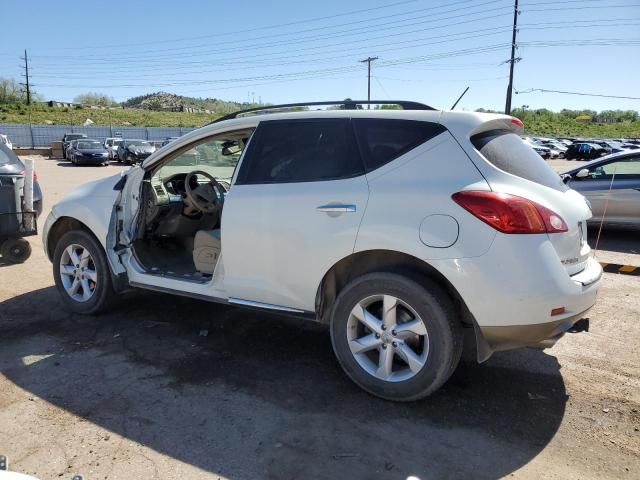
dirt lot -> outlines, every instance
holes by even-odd
[[[500,477],[577,479],[640,478],[640,277],[606,274],[599,301],[591,312],[591,332],[567,336],[550,351],[524,350],[497,354],[483,365],[463,364],[444,388],[432,397],[414,404],[396,404],[379,400],[359,390],[342,373],[332,355],[328,333],[321,325],[147,292],[132,295],[109,315],[90,317],[71,315],[61,307],[39,237],[32,237],[33,257],[21,266],[0,266],[0,453],[9,456],[12,469],[48,480],[82,473],[86,479],[139,479],[374,478],[405,479],[412,474],[422,479]],[[117,172],[122,167],[74,167],[39,158],[36,165],[48,207],[78,183]],[[640,234],[605,231],[601,255],[607,262],[621,259],[640,266]]]

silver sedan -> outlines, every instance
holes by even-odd
[[[604,215],[604,224],[629,227],[640,227],[640,151],[627,151],[609,155],[587,163],[566,172],[562,176],[568,185],[582,194],[590,201],[593,215],[589,223],[599,223]]]

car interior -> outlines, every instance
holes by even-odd
[[[166,160],[155,166],[146,173],[141,188],[141,206],[135,221],[135,236],[133,251],[138,261],[148,273],[201,282],[208,281],[213,274],[221,252],[221,220],[226,192],[230,189],[231,180],[241,155],[251,135],[252,130],[243,130],[199,141],[170,154]]]

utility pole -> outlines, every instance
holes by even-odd
[[[367,100],[370,101],[371,99],[370,93],[371,91],[370,87],[371,83],[371,62],[376,60],[380,57],[373,57],[369,56],[369,57],[365,59],[360,61],[360,63],[367,63],[368,67],[368,89]],[[370,109],[370,104],[368,104],[366,109]]]
[[[510,66],[509,83],[506,97],[505,114],[509,115],[511,112],[512,95],[513,89],[513,84],[514,66],[516,61],[515,56],[516,42],[517,30],[518,4],[518,0],[515,0],[514,7],[513,31],[512,36],[511,57],[509,62]]]
[[[30,82],[29,78],[28,61],[27,51],[25,48],[24,53],[24,59],[23,57],[24,63],[25,72],[24,76],[26,80],[24,81],[27,83],[20,84],[26,87],[27,103],[27,105],[30,105],[31,101]]]

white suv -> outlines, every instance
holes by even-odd
[[[586,220],[592,215],[584,197],[567,187],[536,153],[519,139],[524,127],[518,119],[503,115],[442,111],[410,102],[398,102],[405,110],[355,110],[350,102],[341,109],[229,116],[177,139],[125,173],[81,186],[52,208],[43,232],[44,249],[53,263],[55,282],[66,305],[75,312],[93,314],[103,310],[122,290],[135,287],[225,303],[284,312],[329,324],[334,351],[345,372],[362,388],[385,399],[414,400],[436,391],[452,374],[467,343],[476,350],[478,361],[484,361],[495,351],[527,346],[549,346],[579,322],[595,301],[603,272],[585,240]]]

